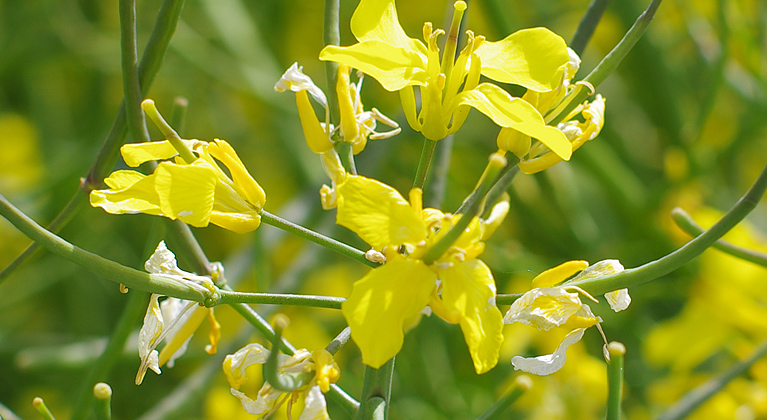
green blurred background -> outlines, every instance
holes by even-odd
[[[670,222],[669,209],[682,205],[702,223],[711,223],[737,200],[767,161],[767,2],[760,0],[709,1],[665,1],[644,37],[621,65],[597,90],[607,98],[606,123],[600,137],[576,152],[572,160],[537,175],[517,177],[511,189],[511,212],[483,254],[503,293],[525,292],[536,273],[566,260],[616,258],[629,268],[665,255],[688,239]],[[178,95],[190,102],[182,137],[228,140],[267,193],[267,210],[363,248],[364,244],[353,234],[333,225],[334,213],[320,209],[317,191],[327,180],[316,156],[306,148],[291,94],[274,92],[273,84],[295,60],[324,89],[324,65],[316,58],[322,46],[323,1],[188,0],[168,53],[149,95],[167,116]],[[0,0],[0,192],[37,221],[47,224],[66,204],[91,166],[122,100],[119,21],[116,2],[85,0]],[[625,409],[632,419],[654,418],[688,390],[742,358],[767,335],[767,271],[710,250],[703,257],[664,278],[631,291],[633,302],[628,310],[614,315],[604,303],[596,306],[608,338],[627,345]],[[119,318],[126,299],[112,282],[43,251],[0,283],[0,402],[23,418],[36,418],[31,399],[41,395],[59,419],[69,417],[84,376]],[[482,376],[475,375],[459,329],[433,316],[408,334],[395,373],[392,419],[469,419],[480,415],[515,378],[509,357],[550,353],[561,339],[526,327],[509,326],[499,367]],[[222,357],[248,341],[265,341],[227,307],[216,309],[225,336],[218,356],[203,353],[204,332],[194,338],[186,355],[159,377],[151,373],[139,388],[132,383],[138,364],[134,337],[107,380],[114,389],[114,418],[247,418],[219,371]],[[311,293],[345,296],[366,268],[265,225],[253,234],[239,235],[214,227],[194,231],[211,260],[223,261],[237,290]],[[533,379],[536,387],[513,408],[521,419],[602,419],[607,383],[599,334],[589,330],[582,343],[569,349],[567,367],[553,376]],[[60,234],[76,245],[139,269],[163,235],[162,223],[148,215],[112,216],[86,205]],[[525,27],[546,26],[569,41],[589,3],[584,0],[471,0],[467,27],[493,41]],[[404,125],[402,135],[370,143],[356,162],[361,173],[381,180],[405,192],[411,185],[422,144],[421,136],[408,128],[397,97],[369,79],[364,83],[363,100]],[[474,111],[456,138],[442,209],[453,211],[472,188],[494,148],[497,127]],[[693,418],[767,418],[767,365],[758,364],[694,414]],[[340,313],[332,310],[261,307],[266,316],[280,309],[294,320],[286,335],[297,347],[322,348],[345,326]],[[579,80],[618,42],[648,2],[622,0],[611,3],[584,54]],[[401,0],[397,4],[404,31],[419,39],[424,20],[444,28],[450,2]],[[338,356],[343,368],[340,385],[358,397],[363,367],[351,342]],[[733,241],[766,250],[767,213],[759,207]],[[0,219],[0,267],[6,267],[29,243],[8,223]],[[138,1],[139,53],[150,34],[160,1]],[[347,24],[357,2],[342,0],[342,45],[355,42]],[[331,416],[346,416],[331,404]],[[193,377],[200,384],[182,388]],[[181,389],[179,401],[167,397]],[[153,139],[161,135],[150,126]]]

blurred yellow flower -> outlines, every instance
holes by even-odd
[[[294,402],[303,395],[304,407],[299,419],[315,420],[330,419],[323,394],[330,389],[330,385],[336,382],[340,376],[340,369],[330,353],[323,349],[309,353],[306,349],[297,350],[293,356],[278,354],[278,369],[280,375],[297,375],[312,371],[316,374],[307,385],[295,391],[288,393],[275,389],[268,383],[264,383],[257,395],[256,399],[252,399],[238,389],[248,380],[246,371],[251,365],[265,364],[271,352],[258,343],[250,343],[233,354],[227,355],[223,363],[223,370],[231,387],[230,392],[241,401],[243,408],[252,415],[268,417],[276,411],[287,399],[288,418],[292,418],[291,411]]]
[[[104,180],[109,189],[103,190],[93,190],[90,194],[91,206],[100,207],[111,214],[142,213],[164,216],[173,219],[177,219],[196,227],[203,227],[211,223],[238,233],[244,233],[257,229],[260,223],[260,213],[265,202],[265,193],[248,172],[234,150],[226,141],[217,139],[210,143],[198,140],[182,140],[187,147],[198,156],[192,163],[183,162],[169,141],[126,144],[120,149],[127,166],[136,167],[144,162],[162,160],[153,174],[147,175],[131,170],[117,170]],[[229,171],[231,178],[219,166],[217,161],[223,163]],[[164,161],[175,157],[175,162]]]
[[[400,92],[403,109],[411,127],[431,140],[439,140],[457,131],[465,120],[471,106],[489,117],[498,125],[514,129],[540,140],[563,159],[570,159],[571,145],[560,131],[546,126],[543,119],[533,106],[518,98],[514,98],[501,88],[491,83],[479,83],[480,75],[505,83],[517,84],[534,91],[543,92],[554,89],[562,78],[562,72],[567,61],[566,45],[561,38],[545,28],[533,28],[519,31],[498,42],[489,42],[467,30],[467,43],[456,59],[456,45],[460,23],[467,6],[462,0],[454,3],[455,12],[441,59],[437,39],[446,32],[441,29],[433,30],[431,23],[426,23],[423,29],[424,43],[408,37],[400,25],[394,0],[362,0],[352,16],[351,29],[359,43],[345,47],[329,45],[320,52],[320,59],[338,62],[360,70],[374,78],[387,90]],[[417,114],[414,86],[419,86],[421,109]]]
[[[409,203],[393,188],[378,181],[360,176],[349,175],[338,187],[338,206],[337,223],[354,231],[376,251],[385,256],[385,263],[355,282],[351,294],[341,309],[351,329],[352,337],[361,350],[364,363],[374,368],[378,368],[398,353],[403,343],[405,329],[416,324],[427,305],[440,317],[453,324],[460,324],[477,372],[482,374],[496,365],[502,340],[502,315],[494,304],[495,284],[491,271],[477,256],[484,250],[483,233],[486,225],[475,218],[451,248],[439,259],[429,266],[420,259],[428,248],[439,240],[459,218],[432,208],[422,209],[421,189],[411,189]]]

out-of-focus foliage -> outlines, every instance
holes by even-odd
[[[664,1],[644,38],[598,90],[607,98],[606,124],[599,138],[578,150],[572,159],[535,176],[517,176],[511,189],[511,212],[482,255],[493,271],[501,293],[524,292],[536,274],[565,260],[618,258],[628,268],[665,255],[686,240],[670,222],[669,210],[676,205],[693,210],[702,223],[713,221],[702,206],[725,210],[743,193],[767,158],[767,3],[760,0],[701,1]],[[267,210],[363,248],[357,236],[334,225],[334,212],[322,211],[317,190],[325,180],[318,158],[306,148],[291,95],[275,93],[272,85],[295,60],[324,89],[324,65],[316,58],[322,46],[323,1],[188,0],[169,52],[149,94],[167,115],[176,95],[188,98],[190,105],[182,136],[210,140],[221,137],[231,143],[267,194]],[[117,3],[88,0],[1,1],[0,6],[0,192],[41,223],[48,223],[67,202],[92,163],[122,99]],[[633,291],[631,308],[615,315],[604,303],[598,306],[607,338],[626,343],[626,411],[633,419],[653,418],[691,388],[730,366],[766,337],[767,270],[709,251],[691,265]],[[35,418],[31,398],[42,395],[58,418],[68,418],[85,374],[117,321],[126,300],[114,284],[43,251],[0,284],[0,402],[24,418]],[[510,356],[550,353],[562,339],[521,325],[507,326],[501,363],[488,374],[476,376],[460,332],[432,316],[408,334],[395,371],[392,418],[473,419],[492,404],[514,377]],[[239,290],[312,293],[345,297],[367,268],[267,226],[243,237],[215,227],[194,230],[210,259],[224,261],[229,279]],[[207,356],[202,350],[205,333],[196,335],[187,355],[159,377],[150,374],[139,388],[132,384],[138,361],[134,337],[108,379],[114,391],[113,410],[117,418],[136,418],[172,403],[165,398],[183,381],[196,377],[203,384],[175,411],[178,418],[245,418],[219,369],[222,357],[251,339],[266,343],[229,308],[216,309],[224,337],[218,356]],[[607,382],[599,334],[591,331],[569,351],[566,367],[552,376],[534,379],[534,387],[512,409],[530,419],[603,418]],[[72,243],[139,269],[164,234],[157,220],[145,215],[115,217],[87,206],[60,234]],[[467,27],[496,40],[523,27],[546,26],[569,41],[589,2],[582,0],[471,0]],[[399,137],[369,143],[356,162],[361,172],[407,192],[421,151],[421,137],[408,128],[397,97],[367,78],[362,93],[366,105],[376,107],[405,127]],[[497,127],[474,111],[455,139],[443,210],[455,210],[474,184],[494,147]],[[767,417],[767,366],[761,361],[693,415],[696,419]],[[583,55],[580,79],[615,45],[647,3],[639,0],[613,1]],[[345,326],[339,310],[283,308],[293,321],[285,334],[297,347],[322,348]],[[398,0],[399,15],[406,33],[419,38],[424,20],[445,27],[449,2]],[[357,397],[363,371],[357,349],[351,343],[337,355],[343,371],[339,384]],[[764,250],[767,213],[759,207],[732,240]],[[0,266],[6,267],[28,242],[6,222],[0,219]],[[161,1],[138,1],[139,45],[147,40]],[[342,45],[354,42],[347,23],[357,2],[342,1]],[[263,314],[275,313],[276,307],[261,307]],[[331,403],[331,415],[345,416]]]

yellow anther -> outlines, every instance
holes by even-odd
[[[337,90],[340,114],[340,125],[343,141],[350,143],[354,143],[359,134],[359,130],[355,116],[355,101],[356,93],[350,89],[351,84],[349,75],[350,69],[346,64],[339,64],[337,75],[336,92]]]

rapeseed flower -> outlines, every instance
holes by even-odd
[[[276,389],[266,382],[258,392],[256,399],[251,398],[239,390],[248,378],[246,371],[250,366],[267,362],[270,352],[258,343],[252,343],[247,345],[233,354],[227,355],[223,363],[223,369],[231,388],[230,392],[241,401],[243,407],[248,413],[266,418],[275,412],[281,405],[287,401],[288,418],[292,418],[291,413],[293,404],[303,395],[304,406],[298,420],[318,420],[329,419],[324,394],[330,389],[330,385],[336,382],[340,376],[340,369],[330,353],[323,349],[311,352],[304,349],[298,350],[291,356],[278,354],[278,375],[300,375],[314,371],[314,377],[304,386],[294,391],[287,393]]]
[[[388,91],[399,91],[404,112],[410,126],[430,140],[439,140],[457,131],[465,120],[471,106],[489,117],[497,124],[514,129],[539,140],[564,159],[570,159],[571,145],[558,129],[546,126],[539,112],[524,100],[514,98],[494,83],[479,83],[480,74],[501,83],[513,83],[538,92],[547,92],[557,87],[568,59],[566,45],[561,38],[545,28],[523,29],[497,42],[490,42],[468,30],[466,45],[456,59],[457,38],[461,20],[467,5],[462,1],[454,2],[455,11],[441,58],[437,39],[446,32],[441,29],[434,30],[431,23],[426,22],[423,28],[424,43],[407,36],[399,23],[394,0],[361,0],[351,19],[351,29],[359,43],[344,47],[329,45],[320,52],[320,59],[338,62],[360,70],[374,78]],[[419,88],[421,108],[417,111],[415,86]]]
[[[477,373],[484,373],[496,365],[502,340],[502,316],[494,302],[496,290],[492,272],[478,257],[484,249],[483,241],[503,218],[508,207],[501,205],[499,211],[493,212],[493,221],[484,222],[475,218],[452,246],[435,262],[427,265],[421,258],[427,249],[441,238],[460,218],[432,208],[422,208],[422,192],[417,187],[411,190],[409,203],[393,188],[378,181],[360,176],[348,175],[337,188],[337,223],[352,230],[373,248],[372,255],[385,262],[354,283],[352,293],[342,306],[342,312],[351,328],[351,336],[361,350],[363,362],[374,368],[378,368],[398,353],[403,343],[405,330],[415,325],[427,305],[439,317],[450,323],[460,325]]]
[[[197,155],[193,162],[185,162],[168,140],[141,143],[127,144],[121,147],[121,153],[127,165],[134,168],[147,161],[161,161],[154,172],[148,176],[133,170],[117,170],[104,180],[109,189],[90,191],[90,202],[93,207],[100,207],[111,214],[142,213],[165,216],[173,220],[177,219],[196,227],[203,227],[211,223],[238,233],[253,231],[260,225],[260,213],[265,202],[265,193],[248,172],[234,150],[226,141],[217,139],[211,142],[196,140],[182,140],[185,146]],[[225,165],[232,178],[218,166],[217,161]]]

